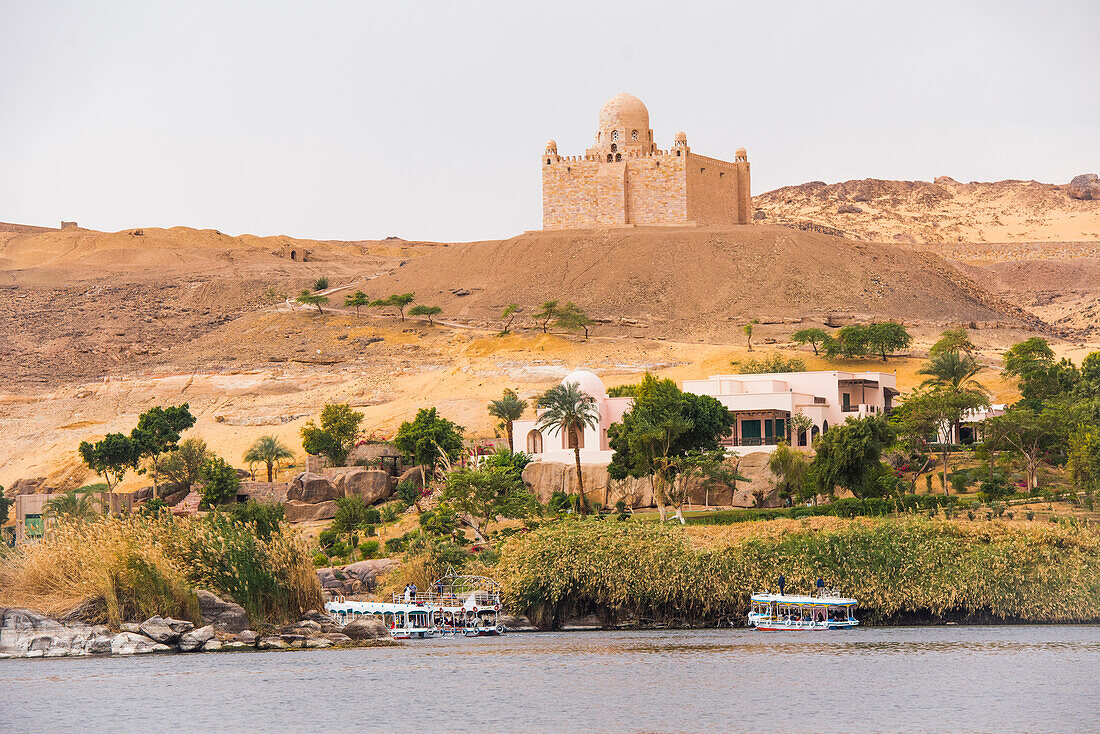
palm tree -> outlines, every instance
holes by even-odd
[[[88,521],[96,519],[101,513],[97,507],[99,503],[94,496],[87,492],[78,492],[74,490],[52,498],[45,503],[44,509],[46,514],[51,517]]]
[[[917,374],[928,375],[921,387],[938,387],[955,396],[967,396],[975,398],[982,404],[988,405],[989,392],[985,386],[973,378],[983,368],[976,359],[966,352],[953,350],[934,353],[928,362],[918,370]],[[954,421],[952,438],[956,440],[960,434],[961,418]]]
[[[536,425],[540,428],[555,427],[559,434],[567,435],[575,453],[575,462],[580,499],[583,507],[587,508],[587,500],[584,493],[580,459],[580,439],[586,427],[597,428],[600,418],[595,399],[581,390],[579,383],[568,382],[549,389],[538,399],[538,406],[541,410]]]
[[[367,305],[370,302],[366,294],[360,290],[357,290],[354,294],[346,295],[344,303],[345,307],[355,307],[356,317],[358,318],[360,314],[360,308]]]
[[[262,463],[266,465],[268,482],[272,482],[275,468],[280,461],[293,458],[293,452],[287,447],[275,436],[268,435],[257,439],[245,453],[242,459],[249,463]]]
[[[521,418],[527,407],[526,401],[520,399],[514,390],[505,389],[501,399],[490,401],[488,408],[489,414],[501,420],[500,427],[506,431],[509,449],[515,451],[513,443],[513,422]]]

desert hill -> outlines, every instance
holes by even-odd
[[[573,301],[587,312],[614,325],[636,321],[650,327],[649,335],[729,340],[750,317],[768,321],[822,320],[830,317],[891,318],[908,321],[1024,323],[1026,315],[985,293],[978,285],[932,254],[889,245],[866,243],[778,226],[641,228],[531,232],[506,240],[453,245],[427,254],[363,287],[373,298],[396,292],[415,291],[420,302],[442,306],[447,317],[471,320],[495,320],[509,302],[531,308],[548,300]]]
[[[1100,198],[1075,198],[1091,196],[1091,189],[1020,180],[962,183],[942,175],[932,182],[867,179],[828,184],[818,181],[776,189],[753,197],[759,221],[808,220],[837,228],[852,239],[910,243],[1042,241],[1063,242],[1100,239]]]

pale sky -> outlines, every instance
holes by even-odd
[[[1100,78],[1097,61],[1100,3],[1090,0],[907,2],[506,2],[166,1],[0,0],[0,221],[57,226],[62,218],[94,229],[184,225],[227,232],[347,239],[386,237],[456,241],[507,237],[541,226],[540,155],[548,138],[557,139],[561,155],[581,154],[593,141],[599,107],[617,92],[628,91],[646,102],[658,147],[667,148],[681,128],[697,153],[730,160],[738,146],[748,148],[754,193],[813,180],[955,178],[962,181],[1015,178],[1064,183],[1078,173],[1100,172]]]

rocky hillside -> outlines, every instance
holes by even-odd
[[[867,179],[828,184],[819,181],[785,187],[759,195],[754,198],[758,223],[806,220],[837,228],[848,237],[861,240],[909,243],[1052,241],[1100,240],[1100,187],[1094,175],[1082,175],[1065,185],[1016,180],[963,183],[942,175],[932,182]]]

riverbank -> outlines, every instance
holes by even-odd
[[[773,588],[780,573],[786,575],[788,592],[811,592],[818,577],[860,602],[859,618],[874,625],[947,622],[1052,623],[1100,622],[1100,533],[1070,526],[1019,526],[995,522],[969,523],[910,518],[815,518],[797,521],[762,521],[730,527],[685,528],[612,521],[564,521],[551,523],[511,538],[502,548],[500,561],[493,567],[510,611],[528,616],[541,629],[560,629],[567,620],[593,615],[605,627],[697,627],[743,624],[751,593]]]

